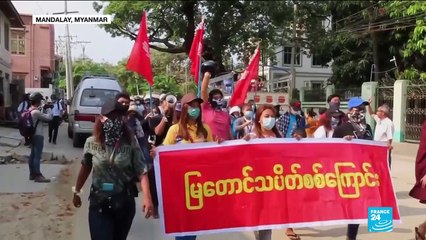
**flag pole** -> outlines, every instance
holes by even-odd
[[[203,77],[202,74],[202,56],[201,58],[202,52],[200,52],[199,67],[199,73],[198,82],[197,91],[197,95],[200,99],[201,95],[201,89]],[[204,23],[204,17],[202,17],[202,22],[201,20],[202,26],[204,29],[205,32]],[[202,41],[204,38],[204,32],[203,34],[203,38]]]
[[[153,104],[152,91],[152,87],[153,86],[149,85],[149,89],[150,103],[150,111],[153,116]]]

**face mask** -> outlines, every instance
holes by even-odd
[[[253,111],[247,111],[244,113],[244,117],[249,120],[251,120],[253,116],[254,112],[253,114]]]
[[[135,102],[137,106],[138,105],[140,104],[140,101],[137,101]]]
[[[222,109],[222,108],[224,104],[223,100],[221,99],[212,99],[212,100],[211,104],[213,108]]]
[[[352,112],[348,114],[348,116],[349,120],[355,123],[359,123],[360,124],[365,123],[365,114],[362,112]]]
[[[340,119],[338,118],[332,117],[331,120],[331,125],[332,129],[336,129],[338,126],[340,122]]]
[[[297,116],[300,115],[301,115],[301,111],[299,110],[297,111],[292,108],[291,107],[291,112],[292,114]]]
[[[113,146],[115,145],[117,141],[119,141],[123,133],[122,131],[123,123],[122,118],[120,117],[116,117],[118,118],[113,120],[109,119],[108,119],[104,122],[103,126],[103,130],[105,135],[105,144],[109,146]]]
[[[275,125],[275,120],[276,122],[275,118],[271,117],[267,117],[269,118],[265,118],[263,119],[261,125],[262,123],[262,127],[268,130],[271,130]]]
[[[155,112],[153,114],[154,117],[159,115],[159,113]]]
[[[330,102],[329,104],[329,108],[335,110],[339,110],[340,108],[340,103]]]
[[[190,107],[188,109],[188,116],[193,119],[197,119],[200,115],[200,108],[196,107],[198,108],[194,108]]]
[[[279,111],[280,116],[281,115],[285,114],[285,112],[283,111]]]

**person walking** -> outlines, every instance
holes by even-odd
[[[208,142],[212,142],[213,140],[211,131],[208,125],[202,123],[202,110],[201,105],[204,101],[192,93],[188,93],[182,97],[181,102],[182,106],[182,110],[180,119],[178,123],[171,126],[168,131],[166,136],[163,142],[163,145],[185,144],[189,144],[188,149],[191,149],[190,143]],[[183,236],[181,237],[175,237],[175,240],[195,240],[197,236]]]
[[[50,179],[46,179],[41,172],[40,167],[41,161],[44,145],[44,128],[43,123],[51,121],[53,117],[51,113],[51,109],[46,105],[44,105],[44,109],[40,108],[43,99],[43,95],[38,92],[34,92],[29,97],[31,105],[29,109],[32,119],[33,125],[35,129],[34,134],[31,138],[31,151],[28,162],[29,166],[30,175],[29,179],[35,182],[44,183],[50,182]]]
[[[368,112],[373,119],[375,120],[376,124],[375,130],[374,133],[374,141],[378,141],[386,143],[389,149],[388,157],[389,167],[391,167],[391,152],[393,148],[392,144],[394,131],[394,125],[392,121],[389,117],[390,113],[390,109],[388,105],[385,104],[381,106],[377,109],[377,112],[374,112],[371,107],[371,98],[369,101],[370,105],[367,106]]]
[[[59,126],[60,126],[62,119],[63,112],[63,108],[61,104],[60,103],[59,99],[57,99],[56,95],[52,95],[51,97],[52,103],[52,113],[53,117],[52,121],[49,122],[49,142],[50,144],[53,140],[53,144],[56,144],[57,140]]]
[[[410,190],[409,195],[414,198],[418,200],[421,204],[426,204],[426,121],[424,121],[422,127],[420,141],[417,153],[415,165],[415,174],[416,182],[412,189]],[[426,221],[425,221],[419,225],[415,228],[415,240],[426,240]]]
[[[135,183],[140,182],[143,194],[142,197],[142,209],[146,218],[149,218],[153,212],[146,166],[144,163],[142,153],[133,136],[127,127],[124,119],[127,112],[127,107],[113,98],[106,101],[102,107],[100,116],[96,119],[93,131],[93,135],[86,140],[83,152],[83,158],[75,187],[72,188],[73,192],[73,204],[77,209],[82,205],[80,196],[82,187],[92,171],[92,184],[89,199],[89,227],[92,240],[126,240],[132,224],[136,209],[135,204],[135,198],[139,194]]]

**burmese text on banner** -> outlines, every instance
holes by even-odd
[[[400,218],[387,161],[387,148],[380,143],[362,140],[347,141],[342,139],[304,139],[300,141],[292,139],[256,139],[248,142],[241,140],[228,141],[220,144],[211,143],[184,144],[157,148],[155,163],[161,210],[165,234],[177,236],[182,235],[282,228],[289,227],[306,227],[355,223],[367,223],[368,207],[393,207],[393,220],[399,222]]]

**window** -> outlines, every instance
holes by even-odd
[[[24,32],[16,31],[12,31],[11,36],[11,54],[24,55],[25,55],[25,34]]]
[[[311,58],[312,60],[312,66],[315,67],[322,67],[321,60],[321,56],[317,54],[312,54]]]
[[[5,45],[4,45],[6,50],[9,51],[10,38],[9,31],[10,33],[9,24],[5,23],[4,28],[4,33]]]
[[[291,63],[291,61],[292,47],[284,47],[283,52],[283,65],[290,65]],[[301,54],[301,50],[299,47],[295,49],[296,54],[295,55],[295,59],[294,61],[295,65],[301,65],[301,59],[300,52]]]
[[[322,87],[322,82],[311,82],[311,85],[312,89],[321,89]]]
[[[97,89],[84,89],[82,93],[80,103],[81,106],[84,106],[99,107],[103,105],[107,99],[112,98],[114,98],[119,92],[115,90]]]

